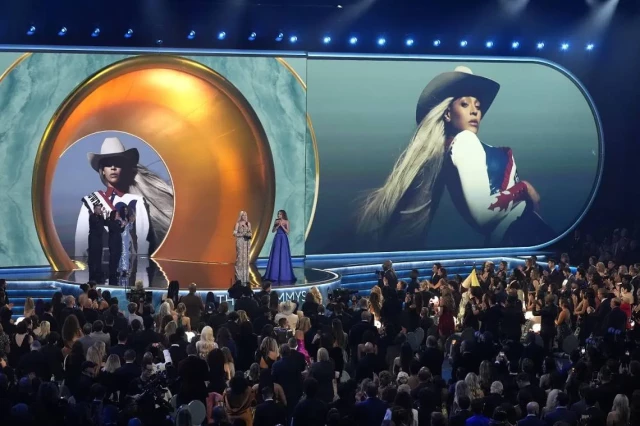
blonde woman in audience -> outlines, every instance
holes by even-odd
[[[481,388],[479,378],[476,374],[472,372],[473,373],[468,373],[465,377],[465,382],[467,385],[469,392],[471,396],[471,400],[479,399],[484,397],[484,393]]]
[[[623,394],[617,394],[614,399],[611,412],[608,413],[607,420],[607,425],[620,426],[625,426],[629,425],[630,419],[630,407],[629,400],[627,396]]]
[[[310,288],[310,292],[313,296],[315,301],[320,305],[322,304],[323,300],[322,295],[319,291],[315,286],[313,286]]]
[[[224,369],[226,374],[227,374],[227,380],[229,380],[233,377],[235,376],[235,365],[233,357],[228,347],[223,347],[221,350],[224,355],[225,359]]]
[[[464,380],[458,380],[454,388],[454,398],[451,410],[452,414],[458,412],[460,409],[459,402],[458,404],[459,399],[465,396],[472,400],[473,398],[470,391],[468,386]]]
[[[177,329],[177,324],[175,321],[171,321],[165,326],[164,333],[166,337],[168,341],[172,335],[176,333]]]
[[[50,323],[47,321],[42,321],[39,325],[38,327],[33,330],[33,334],[37,337],[38,340],[42,342],[46,342],[47,337],[50,333],[51,332],[50,327]]]
[[[271,337],[265,337],[262,342],[259,349],[259,365],[261,369],[268,368],[270,369],[278,358],[278,347],[277,343],[275,339]]]
[[[186,316],[186,307],[184,303],[179,303],[176,310],[177,316],[176,322],[178,327],[182,327],[187,331],[191,331],[191,327],[190,318]]]
[[[249,321],[249,318],[245,310],[239,310],[237,311],[236,311],[239,317],[239,324]]]
[[[87,350],[86,361],[94,362],[95,366],[93,370],[94,378],[99,373],[102,367],[102,359],[99,348],[94,344]]]
[[[117,396],[118,388],[118,383],[117,378],[115,373],[121,366],[121,364],[119,356],[115,354],[111,354],[107,359],[102,370],[98,373],[97,381],[104,386],[107,391],[106,397],[109,398],[113,396]]]
[[[547,414],[552,412],[557,408],[558,404],[557,398],[558,394],[561,391],[558,389],[552,389],[547,395],[546,404],[542,412],[542,417]]]
[[[158,327],[158,332],[162,332],[163,328],[163,322],[166,317],[171,317],[174,322],[176,320],[176,316],[173,315],[171,308],[169,303],[165,301],[160,306],[158,312],[156,316],[155,321]]]
[[[32,297],[27,297],[25,300],[23,315],[26,318],[30,317],[34,315],[35,315],[35,303]]]
[[[208,355],[213,349],[218,348],[218,346],[215,342],[213,330],[210,326],[205,326],[202,330],[200,337],[200,340],[196,343],[196,347],[198,354],[200,358],[206,360]]]

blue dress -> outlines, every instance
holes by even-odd
[[[292,266],[290,250],[288,237],[285,231],[280,227],[279,227],[274,238],[265,274],[262,280],[267,280],[273,283],[291,283],[296,281]]]
[[[130,269],[130,262],[131,240],[131,236],[132,224],[127,222],[121,235],[122,235],[122,253],[120,259],[118,268],[120,272],[128,272]]]

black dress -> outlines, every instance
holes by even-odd
[[[108,243],[110,256],[109,261],[109,285],[117,285],[118,281],[118,266],[122,252],[122,231],[125,229],[122,222],[117,220],[108,220],[107,224],[109,232],[109,239]]]
[[[99,283],[102,282],[102,259],[103,239],[105,220],[100,214],[90,214],[89,221],[88,252],[89,280]]]

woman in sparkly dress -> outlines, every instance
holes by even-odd
[[[245,211],[241,211],[240,213],[234,229],[233,234],[236,239],[236,253],[235,272],[236,280],[238,280],[245,284],[249,282],[249,253],[252,234],[251,225],[248,219],[247,213]]]

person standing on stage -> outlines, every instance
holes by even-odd
[[[105,220],[102,205],[99,204],[95,206],[93,211],[89,218],[88,256],[89,276],[89,280],[99,283],[102,283],[102,261],[103,239]]]
[[[234,229],[233,234],[236,239],[236,251],[235,274],[235,278],[245,284],[249,282],[249,253],[252,234],[251,225],[248,219],[247,213],[245,211],[241,211],[240,213]]]
[[[131,214],[125,204],[120,208],[118,208],[118,214],[121,218],[123,226],[123,229],[121,233],[121,241],[122,243],[121,254],[118,266],[118,276],[121,280],[120,285],[124,286],[128,279],[128,273],[130,272],[131,268],[132,241],[132,230],[134,226],[135,216],[132,212]],[[133,255],[135,256],[135,251],[133,251]]]
[[[118,281],[118,270],[122,254],[123,244],[122,233],[125,229],[125,225],[122,220],[118,211],[113,209],[110,214],[109,219],[107,222],[109,233],[108,243],[110,256],[109,261],[109,285],[117,285]]]
[[[273,242],[265,274],[263,280],[271,281],[273,283],[291,283],[296,281],[292,266],[288,235],[290,230],[287,215],[284,210],[278,211],[277,218],[271,231],[276,233]]]

